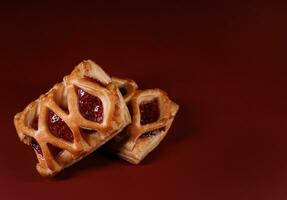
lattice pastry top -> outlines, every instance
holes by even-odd
[[[39,162],[36,167],[39,173],[44,176],[48,176],[53,175],[84,157],[92,152],[118,133],[128,124],[131,122],[130,116],[127,107],[123,98],[116,86],[112,83],[111,79],[100,67],[90,60],[86,60],[79,64],[70,75],[64,77],[63,82],[57,84],[49,91],[27,106],[24,111],[17,114],[14,119],[14,123],[19,136],[20,140],[34,148]]]

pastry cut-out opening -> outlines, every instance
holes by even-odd
[[[60,138],[70,142],[72,142],[74,138],[71,130],[68,126],[57,114],[50,110],[48,112],[48,126],[49,130],[52,134],[58,138]]]
[[[64,150],[60,148],[49,143],[47,145],[50,152],[52,156],[56,159],[57,159],[57,158]]]
[[[31,137],[30,140],[30,145],[38,154],[43,155],[42,152],[42,150],[39,144],[36,140],[35,138]]]
[[[98,84],[103,87],[106,87],[107,85],[99,80],[88,76],[84,76],[85,79],[91,82],[97,83]]]
[[[65,113],[69,114],[69,112],[67,100],[67,92],[63,86],[58,89],[60,90],[55,91],[54,95],[53,98],[54,96],[54,101]]]
[[[25,120],[26,126],[35,130],[38,130],[38,124],[39,112],[38,108],[39,109],[37,104],[35,104],[31,106],[31,108],[27,114]]]
[[[159,102],[158,98],[154,98],[154,99],[147,101],[142,101],[139,106],[140,112],[140,121],[141,125],[143,125],[155,122],[159,119],[160,115]]]
[[[104,114],[104,110],[103,103],[100,98],[89,93],[78,87],[76,87],[76,91],[78,98],[78,104],[79,110],[81,114],[85,119],[99,123],[101,123],[103,122]]]
[[[97,130],[90,129],[84,128],[79,128],[79,130],[83,139],[90,145],[92,144],[91,142],[91,138],[95,138],[95,137],[99,138],[102,137],[98,134]]]
[[[38,130],[38,123],[39,117],[38,116],[34,116],[34,117],[31,122],[30,127],[34,129],[34,130]]]
[[[81,134],[90,135],[96,134],[97,132],[97,131],[92,129],[80,128],[80,130]]]
[[[128,93],[128,89],[127,91],[126,85],[121,85],[120,87],[119,85],[119,90],[122,95],[122,96],[126,96]]]
[[[160,127],[162,128],[155,129],[151,131],[146,132],[141,135],[140,138],[147,138],[155,136],[159,134],[163,131],[165,131],[165,127]]]
[[[127,103],[127,106],[131,117],[132,119],[134,115],[133,114],[133,108],[131,103]]]

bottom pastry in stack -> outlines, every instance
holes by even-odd
[[[167,134],[167,133],[170,128],[176,114],[179,108],[177,104],[170,100],[167,94],[160,89],[137,90],[138,86],[134,81],[127,79],[112,78],[113,83],[118,86],[128,106],[132,119],[132,123],[126,127],[123,131],[106,144],[106,148],[110,151],[116,153],[118,156],[131,163],[136,164],[140,163],[150,152],[156,148]]]

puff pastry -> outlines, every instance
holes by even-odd
[[[33,147],[37,156],[38,160],[36,167],[39,173],[44,176],[51,176],[78,161],[98,148],[120,132],[131,122],[130,114],[123,98],[117,86],[113,84],[111,79],[100,67],[90,60],[86,60],[81,63],[74,69],[70,75],[64,77],[63,82],[57,84],[49,91],[45,94],[40,96],[37,100],[31,103],[21,112],[17,114],[14,119],[14,123],[19,137],[22,142]]]
[[[133,92],[129,94],[125,94],[130,98],[126,98],[126,103],[129,105],[130,113],[132,116],[132,123],[119,134],[106,144],[106,148],[110,151],[114,152],[120,157],[129,162],[135,164],[137,164],[143,160],[152,150],[156,148],[166,135],[170,127],[179,108],[179,106],[168,98],[168,95],[163,91],[159,89],[150,89],[148,90],[139,90],[135,92],[132,90],[128,90]],[[134,83],[132,87],[131,84],[129,87],[137,88]]]

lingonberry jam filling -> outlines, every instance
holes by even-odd
[[[32,122],[31,125],[31,126],[33,129],[38,130],[38,117],[35,117]]]
[[[140,118],[141,125],[149,124],[150,123],[154,122],[158,120],[160,115],[159,104],[158,100],[159,99],[155,98],[149,101],[145,101],[141,102],[139,108],[140,106],[140,112],[141,120]]]
[[[158,133],[162,131],[165,131],[165,127],[163,127],[150,131],[146,132],[141,135],[140,138],[145,138],[149,137],[154,136]]]
[[[103,105],[101,99],[86,92],[80,88],[77,88],[78,100],[79,110],[83,117],[88,120],[94,121],[98,123],[102,123],[103,121]]]
[[[125,96],[128,92],[125,86],[123,85],[119,87],[120,93],[123,95],[121,96]]]
[[[92,130],[83,128],[80,128],[80,131],[81,133],[89,135],[97,133],[97,131],[96,130]]]
[[[56,114],[50,110],[48,116],[48,125],[50,132],[54,135],[59,138],[61,138],[67,141],[72,142],[74,138],[72,132],[65,122]]]
[[[40,146],[38,142],[33,138],[31,138],[30,146],[31,144],[31,146],[37,153],[42,155],[42,151]]]
[[[97,83],[98,84],[103,87],[106,87],[106,84],[103,83],[96,79],[86,76],[84,76],[86,80]]]
[[[55,146],[48,143],[48,145],[47,143],[50,153],[55,157],[57,156],[64,150],[60,148]]]

